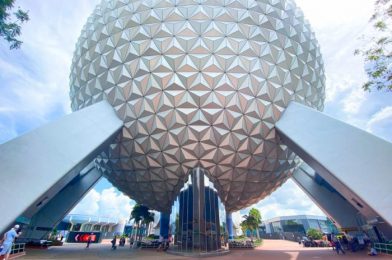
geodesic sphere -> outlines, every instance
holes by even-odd
[[[287,147],[280,143],[273,126],[292,99],[319,110],[323,108],[325,76],[319,48],[308,23],[304,21],[303,14],[292,1],[277,0],[104,0],[95,10],[87,22],[78,41],[71,70],[70,91],[73,110],[77,110],[104,99],[108,100],[124,123],[122,131],[110,148],[97,158],[97,164],[104,174],[115,186],[135,200],[157,210],[168,210],[192,168],[201,167],[207,170],[208,176],[214,183],[227,210],[237,210],[254,203],[271,193],[287,179],[296,166],[296,157]]]

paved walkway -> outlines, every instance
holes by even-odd
[[[388,259],[392,259],[392,257],[386,256],[381,256],[373,257],[367,256],[365,252],[352,253],[348,252],[344,255],[338,255],[330,248],[305,248],[294,242],[278,240],[264,240],[263,245],[253,250],[232,250],[229,255],[210,258],[216,260],[258,260],[262,259],[293,260],[336,259]],[[126,259],[161,260],[174,260],[185,259],[190,260],[194,258],[176,256],[161,252],[149,249],[138,250],[133,250],[128,247],[120,248],[114,251],[110,250],[110,244],[91,244],[89,249],[86,249],[84,244],[66,244],[61,247],[52,247],[47,250],[35,249],[27,249],[27,255],[20,258],[21,260],[36,259]]]

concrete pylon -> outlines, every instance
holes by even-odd
[[[0,194],[3,194],[1,204],[0,232],[7,228],[18,217],[24,212],[28,212],[33,217],[42,207],[50,201],[70,182],[101,152],[108,147],[123,126],[123,122],[118,118],[113,109],[106,101],[103,101],[73,113],[16,138],[6,143],[0,145],[0,175],[2,179],[0,189]]]
[[[33,216],[30,216],[31,212],[26,212],[21,215],[23,219],[31,219],[30,224],[23,231],[22,235],[19,240],[23,239],[27,241],[32,241],[46,239],[49,232],[51,232],[53,228],[57,226],[65,216],[86,194],[96,183],[101,178],[102,174],[94,165],[94,163],[91,163],[78,175],[59,192]]]
[[[345,230],[350,230],[359,228],[360,224],[358,221],[358,217],[359,211],[355,208],[331,186],[319,177],[317,173],[307,165],[304,162],[293,174],[292,178],[307,195],[323,210],[325,214],[337,224],[341,228]]]
[[[276,124],[277,131],[283,143],[296,153],[357,210],[365,218],[368,223],[387,223],[390,227],[392,224],[392,194],[391,190],[392,176],[391,172],[392,166],[392,144],[369,133],[323,114],[313,109],[295,102],[291,102],[284,112],[282,116]]]
[[[226,212],[226,226],[228,235],[228,239],[230,240],[234,239],[233,222],[232,217],[232,213],[230,212]]]
[[[170,213],[166,213],[162,212],[160,214],[160,237],[161,235],[164,239],[168,239],[169,235],[170,217]]]

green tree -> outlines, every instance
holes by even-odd
[[[11,13],[14,7],[15,0],[0,0],[0,36],[7,41],[10,45],[10,49],[16,49],[21,47],[22,41],[19,40],[18,37],[21,33],[21,24],[29,20],[28,12],[23,11],[18,7],[16,11],[11,16]]]
[[[376,0],[374,13],[370,20],[371,21],[376,32],[376,36],[371,37],[370,39],[366,39],[366,46],[361,49],[356,50],[354,54],[358,55],[359,54],[363,56],[365,60],[365,70],[368,76],[368,81],[363,85],[363,89],[369,91],[372,89],[392,91],[392,45],[391,47],[392,39],[392,30],[391,26],[392,22],[392,0]]]
[[[140,226],[142,223],[147,225],[151,222],[154,221],[154,213],[150,212],[148,207],[145,206],[140,204],[136,204],[132,210],[131,213],[130,220],[134,220],[136,224],[137,228],[136,229],[136,239],[134,240],[141,240],[142,235],[140,230]]]
[[[249,229],[248,224],[246,220],[243,220],[240,224],[241,229],[244,236],[246,235],[246,231]]]
[[[179,217],[179,213],[176,213],[175,222],[175,234],[174,238],[176,239],[177,242],[180,238],[180,226]]]
[[[146,215],[143,216],[143,221],[141,221],[145,224],[147,231],[147,235],[149,235],[149,226],[151,222],[154,222],[154,218],[155,214],[153,212],[147,211]]]
[[[220,230],[221,234],[227,233],[226,232],[226,223],[224,222],[222,222],[220,228]]]
[[[308,237],[313,240],[318,240],[322,238],[322,233],[318,229],[310,228],[309,230],[308,228],[307,235]]]
[[[262,219],[261,214],[259,210],[255,208],[252,208],[249,212],[249,216],[251,216],[253,217],[255,222],[253,227],[256,231],[256,235],[259,240],[260,238],[259,231],[259,227],[262,221]]]
[[[246,231],[249,230],[251,231],[251,237],[253,237],[253,231],[258,228],[258,226],[257,221],[255,217],[251,215],[244,215],[243,217],[244,219],[240,224],[242,230],[245,236]]]

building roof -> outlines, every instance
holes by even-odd
[[[270,223],[279,221],[290,220],[304,219],[311,220],[319,220],[326,221],[327,219],[327,217],[326,216],[308,215],[294,215],[290,216],[280,216],[265,220],[262,221],[265,223]]]

